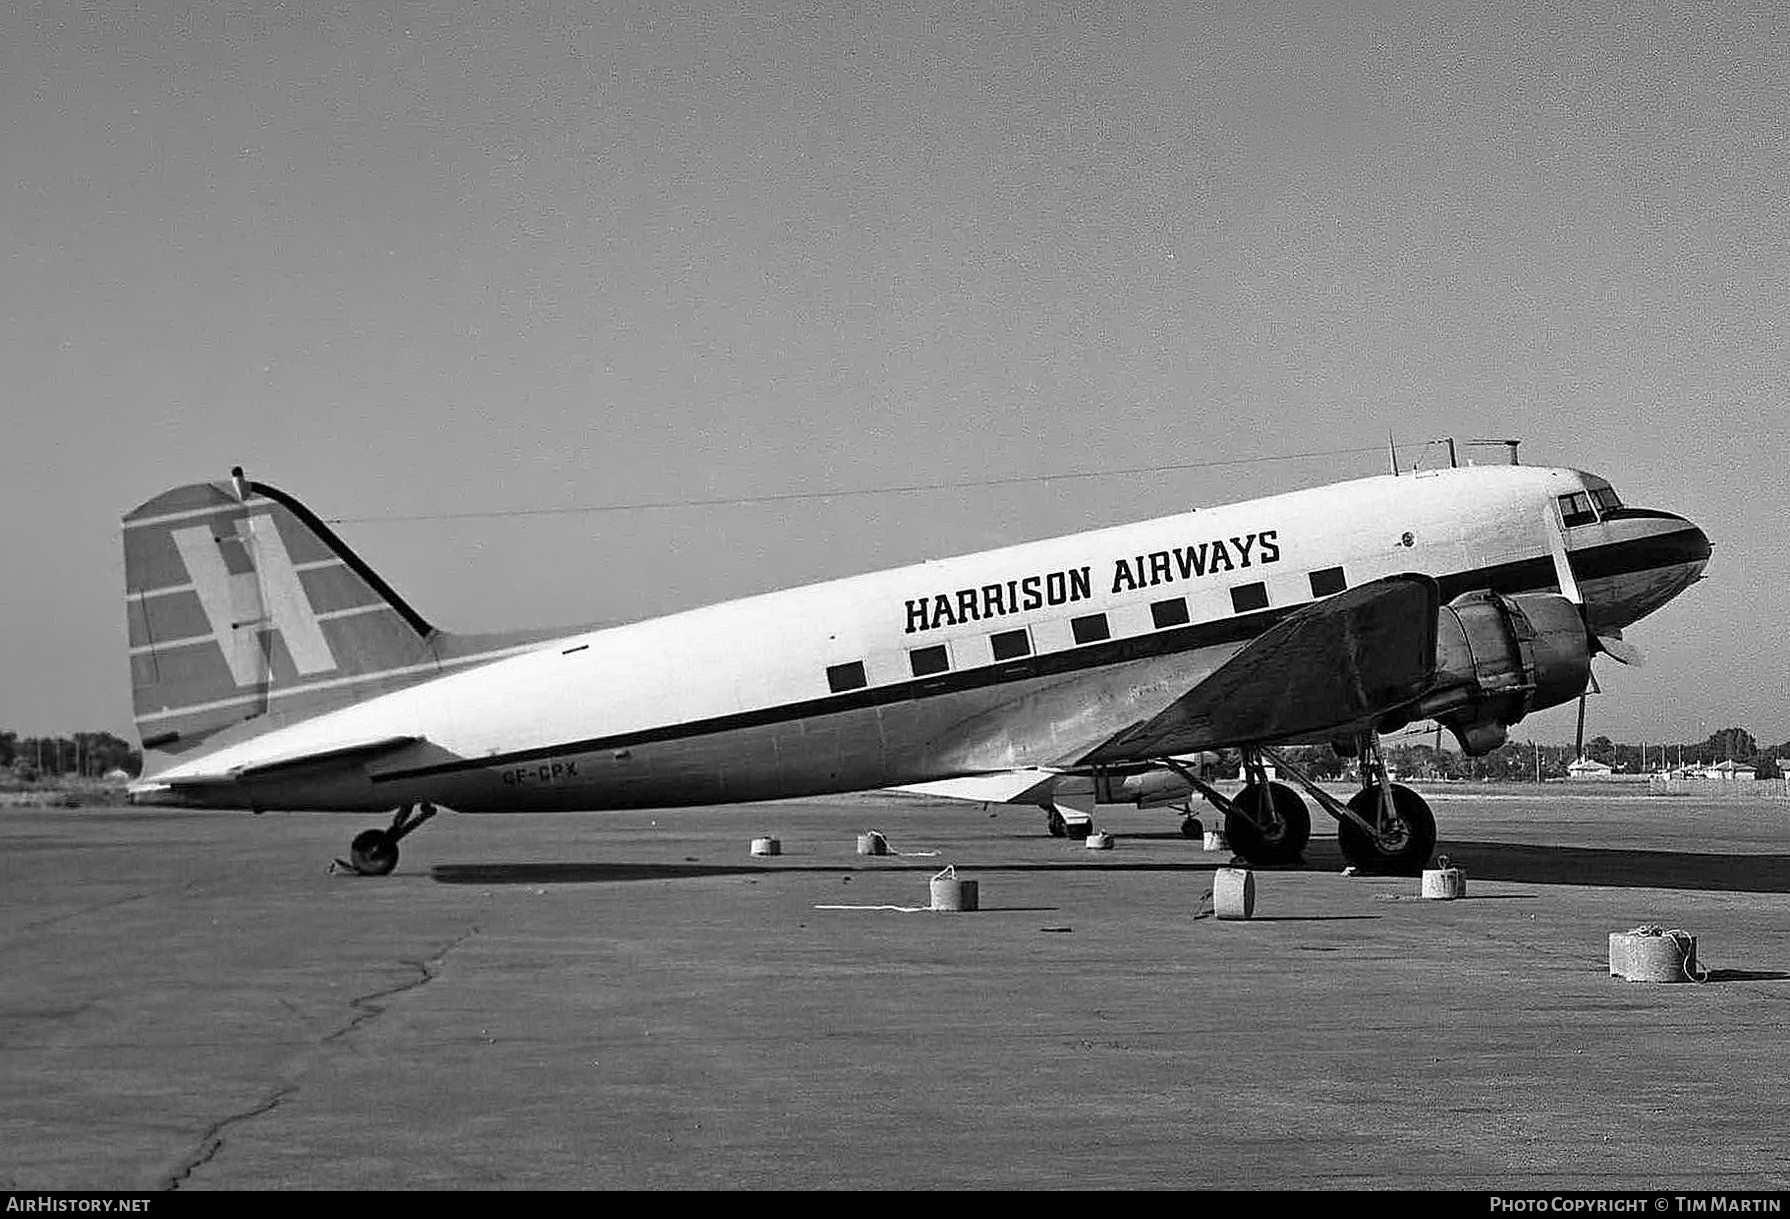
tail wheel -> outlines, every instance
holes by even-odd
[[[1381,817],[1382,789],[1377,784],[1359,791],[1348,803],[1348,807],[1365,821],[1382,827],[1378,834],[1369,835],[1351,822],[1343,820],[1338,823],[1338,844],[1345,858],[1360,871],[1399,875],[1417,875],[1430,858],[1436,844],[1436,825],[1429,805],[1415,792],[1401,784],[1390,784],[1393,803],[1390,817]]]
[[[372,876],[382,876],[391,873],[398,862],[399,854],[397,843],[386,830],[370,829],[357,835],[352,841],[350,851],[350,863],[357,874]]]
[[[1310,837],[1310,816],[1305,802],[1293,788],[1278,782],[1249,784],[1231,801],[1234,810],[1225,817],[1226,834],[1231,848],[1251,863],[1268,865],[1293,863],[1300,859]]]

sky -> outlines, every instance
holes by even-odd
[[[1521,437],[1523,461],[1599,471],[1632,503],[1685,513],[1715,541],[1706,581],[1630,631],[1646,667],[1600,666],[1587,735],[1691,741],[1735,723],[1769,744],[1790,739],[1784,417],[1790,380],[1790,8],[1758,3],[883,3],[106,4],[23,1],[0,7],[0,720],[22,734],[130,729],[118,517],[168,487],[246,472],[303,499],[430,619],[458,630],[627,620],[788,585],[1383,472],[1389,435],[1413,461],[1433,437]],[[1530,717],[1515,737],[1570,742],[1571,706]],[[947,488],[793,500],[768,497],[919,485]]]

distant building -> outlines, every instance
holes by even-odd
[[[1749,764],[1738,762],[1732,759],[1704,768],[1703,777],[1725,782],[1753,782],[1756,778],[1755,767]]]
[[[1582,756],[1566,766],[1567,778],[1576,781],[1609,779],[1613,773],[1613,768],[1607,764]]]
[[[1664,779],[1675,782],[1754,782],[1756,777],[1755,769],[1752,765],[1732,760],[1705,766],[1700,765],[1675,768],[1666,773]]]

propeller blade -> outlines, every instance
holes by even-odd
[[[1565,539],[1556,522],[1550,505],[1543,513],[1543,530],[1547,540],[1555,571],[1556,582],[1562,595],[1568,600],[1583,609],[1584,600],[1578,585],[1565,544]]]
[[[1639,667],[1644,663],[1644,656],[1639,648],[1623,639],[1618,635],[1611,634],[1596,636],[1597,650],[1610,656],[1620,664]]]

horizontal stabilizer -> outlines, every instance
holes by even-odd
[[[1308,605],[1264,633],[1156,717],[1120,733],[1082,759],[1082,764],[1099,765],[1155,758],[1215,748],[1308,738],[1363,725],[1421,695],[1434,679],[1439,591],[1433,579],[1416,574],[1385,577]]]
[[[1060,777],[1056,772],[1033,768],[1027,768],[895,787],[890,790],[940,798],[982,803],[1039,804],[1049,797]]]
[[[420,742],[424,738],[408,735],[396,735],[318,750],[278,755],[237,765],[212,773],[201,773],[155,778],[155,784],[173,788],[207,786],[273,778],[289,772],[327,766],[366,762]]]

